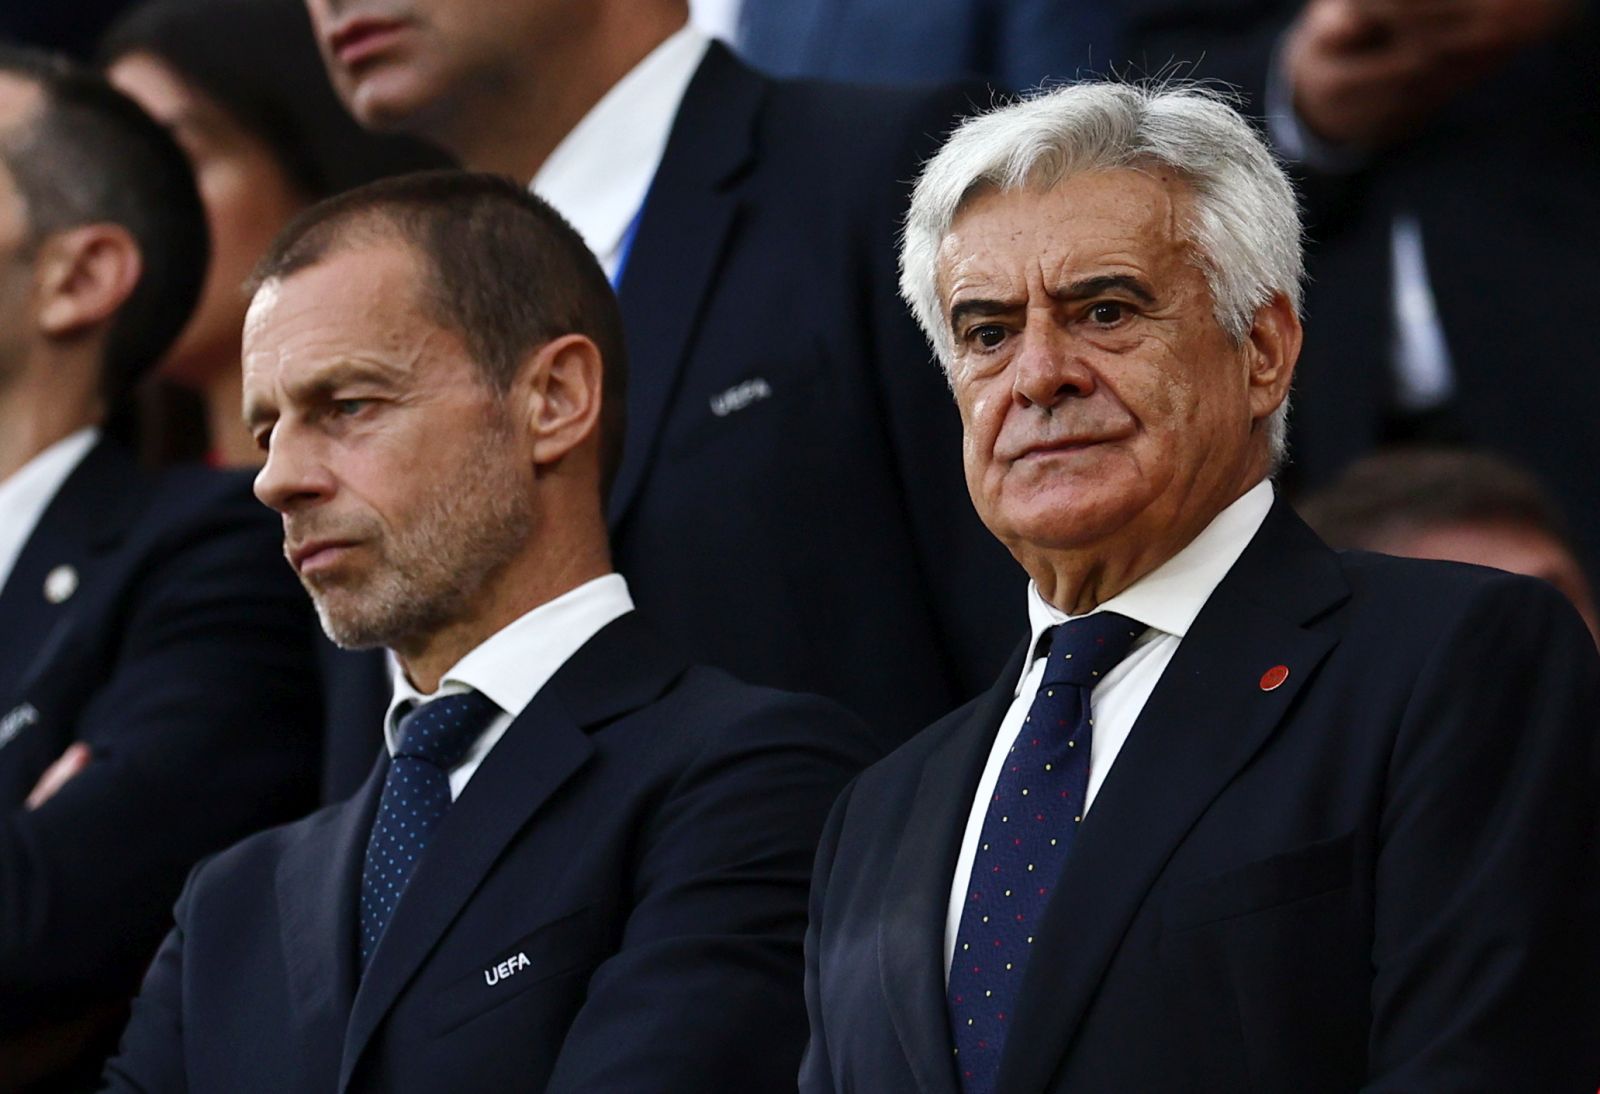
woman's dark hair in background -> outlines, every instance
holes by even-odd
[[[280,229],[299,212],[323,199],[383,177],[449,165],[448,156],[410,138],[367,133],[348,115],[328,83],[303,0],[148,0],[133,7],[106,32],[98,57],[110,80],[171,129],[189,156],[205,208],[212,241],[212,259],[203,292],[190,322],[160,364],[159,383],[141,393],[144,453],[153,462],[177,462],[205,455],[214,463],[239,466],[258,464],[262,456],[239,422],[241,336],[246,307],[242,284]]]
[[[97,50],[101,67],[130,54],[145,53],[164,61],[174,72],[268,144],[309,203],[385,176],[452,165],[446,154],[409,138],[366,132],[347,114],[328,82],[303,0],[153,0],[133,7],[109,29]]]

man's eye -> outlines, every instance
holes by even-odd
[[[369,400],[359,399],[340,399],[333,402],[331,407],[335,415],[343,417],[353,416],[361,411],[367,404]]]
[[[273,430],[269,427],[256,432],[254,436],[254,441],[258,449],[265,452],[270,450],[270,443]]]
[[[1091,306],[1088,315],[1091,321],[1100,325],[1114,325],[1124,319],[1128,314],[1129,309],[1123,303],[1114,301],[1102,301]]]
[[[1006,333],[1003,327],[992,324],[988,324],[975,327],[968,336],[984,348],[993,348],[997,346],[1005,339]]]

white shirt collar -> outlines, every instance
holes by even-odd
[[[530,189],[557,209],[576,229],[600,261],[608,277],[614,278],[624,237],[642,207],[666,147],[680,103],[710,43],[709,37],[688,23],[651,52],[607,92],[559,144],[534,177]]]
[[[42,516],[66,480],[101,437],[97,427],[86,427],[75,432],[49,446],[0,483],[0,588],[4,587],[16,562]]]
[[[1273,504],[1273,489],[1269,480],[1263,480],[1220,512],[1191,542],[1166,562],[1093,610],[1118,612],[1154,630],[1183,638],[1211,595],[1257,533]],[[1030,580],[1027,597],[1030,632],[1029,655],[1016,685],[1019,693],[1043,632],[1072,618],[1044,600],[1035,583]]]
[[[524,614],[477,646],[442,676],[439,687],[431,696],[418,692],[400,671],[394,672],[394,690],[385,721],[385,735],[391,756],[400,744],[398,726],[402,706],[472,689],[492,700],[506,714],[514,719],[567,660],[603,627],[635,608],[624,577],[614,573],[593,579]]]

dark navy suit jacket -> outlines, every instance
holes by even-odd
[[[773,1091],[792,1087],[805,1037],[801,950],[810,864],[824,818],[841,785],[878,754],[864,725],[829,703],[741,685],[716,670],[691,667],[632,612],[604,628],[557,672],[492,749],[437,829],[362,980],[356,983],[355,942],[361,862],[386,770],[384,758],[352,800],[234,847],[196,871],[177,907],[177,925],[154,964],[109,1075],[112,1090],[249,1092],[316,1091]]]
[[[319,729],[310,608],[281,555],[277,520],[251,497],[247,477],[198,468],[147,474],[123,450],[103,441],[75,469],[41,516],[0,596],[0,1036],[73,1015],[89,1004],[130,996],[170,922],[170,905],[195,861],[259,828],[293,817],[313,804]],[[41,807],[26,811],[23,802],[43,771],[74,741],[91,747],[93,762]],[[78,576],[76,590],[56,604],[45,595],[46,577],[64,565]]]
[[[949,79],[964,76],[981,77],[1013,89],[1028,90],[1046,80],[1060,82],[1124,69],[1119,38],[1119,4],[1109,0],[920,0],[912,5],[899,0],[745,0],[739,13],[739,52],[765,71],[782,76],[808,76],[886,84]]]
[[[986,686],[1024,615],[1024,576],[971,511],[960,463],[959,419],[940,371],[897,293],[895,235],[919,161],[970,100],[968,91],[890,91],[766,79],[714,43],[687,90],[646,204],[619,292],[630,358],[625,457],[609,503],[616,564],[641,607],[692,657],[755,683],[824,695],[861,715],[893,746]],[[364,701],[337,709],[327,792],[334,799],[358,786],[375,754],[386,691],[369,685]],[[354,673],[381,682],[381,668],[370,658]],[[330,657],[346,673],[352,657]]]
[[[1600,662],[1572,608],[1546,584],[1483,569],[1329,551],[1281,502],[1185,636],[1101,788],[1039,928],[1004,1050],[997,1089],[1008,1094],[1156,1091],[1592,1091],[1600,1080],[1600,960],[1596,960],[1596,796]],[[816,870],[806,973],[813,1034],[800,1084],[803,1093],[956,1094],[958,1085],[945,1005],[943,942],[951,877],[978,778],[1021,668],[1021,650],[992,690],[863,774],[833,810]],[[1276,690],[1263,690],[1262,675],[1280,664],[1289,674]]]

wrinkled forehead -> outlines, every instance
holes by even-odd
[[[1114,256],[1153,266],[1174,259],[1187,261],[1196,252],[1191,226],[1193,195],[1189,182],[1175,171],[1153,165],[1087,170],[1053,181],[1035,181],[1009,188],[984,182],[968,190],[938,248],[936,270],[941,299],[948,308],[951,290],[959,280],[980,273],[994,276],[1017,275],[1030,266],[1091,263]]]

